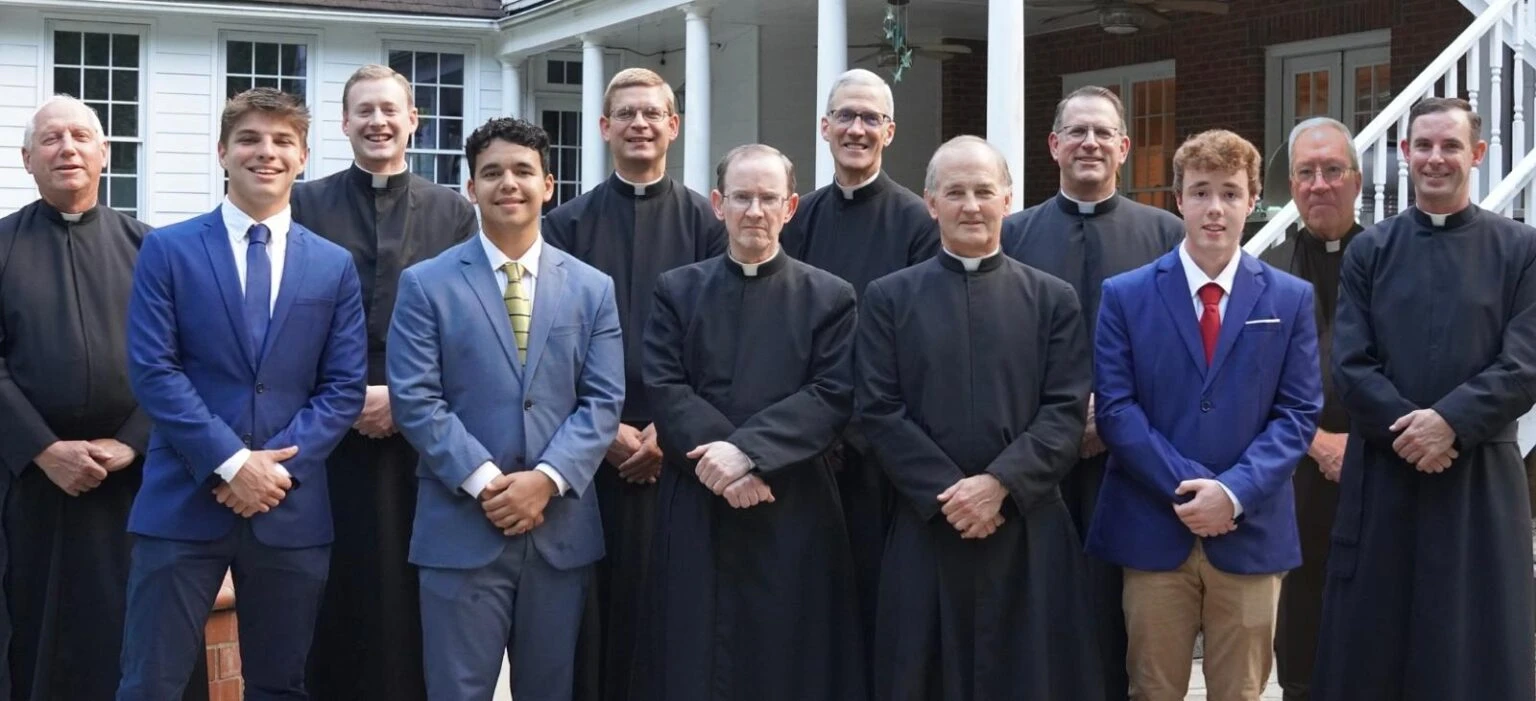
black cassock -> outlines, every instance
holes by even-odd
[[[551,211],[544,219],[542,231],[546,241],[612,277],[625,345],[626,394],[621,420],[642,430],[655,419],[641,375],[642,336],[652,307],[656,280],[661,273],[721,254],[725,249],[725,231],[706,198],[668,177],[646,187],[627,184],[615,174],[600,185]],[[614,464],[598,470],[594,480],[602,518],[607,556],[594,567],[594,578],[578,644],[575,698],[587,701],[623,701],[629,698],[632,658],[638,639],[637,621],[640,610],[649,604],[640,598],[655,521],[656,485],[636,485],[621,479]]]
[[[1171,213],[1116,195],[1100,203],[1081,204],[1058,193],[1052,199],[1006,218],[1003,227],[1003,252],[1019,261],[1064,280],[1074,287],[1083,309],[1090,350],[1096,323],[1103,280],[1149,263],[1177,246],[1184,236],[1183,223]],[[1126,637],[1122,607],[1122,568],[1088,557],[1087,570],[1103,663],[1107,701],[1126,701],[1130,681],[1126,669]],[[1107,453],[1080,460],[1059,486],[1080,538],[1086,538],[1102,482]]]
[[[417,492],[416,454],[401,434],[375,440],[350,429],[327,461],[335,532],[331,566],[308,661],[307,688],[316,699],[424,700],[417,573],[407,558]],[[295,187],[291,202],[294,220],[351,252],[361,280],[368,339],[368,385],[385,385],[385,345],[400,273],[414,263],[434,257],[453,244],[475,234],[478,226],[472,207],[461,194],[415,175],[374,176],[354,164],[345,170]]]
[[[839,278],[781,254],[750,271],[723,256],[665,274],[657,283],[656,306],[646,330],[644,370],[667,463],[660,481],[648,611],[645,617],[646,641],[637,664],[652,701],[859,701],[866,698],[851,558],[832,468],[822,456],[837,439],[852,412],[852,355],[856,317],[853,288]],[[729,441],[749,456],[776,500],[738,511],[699,482],[686,452],[712,441]]]
[[[1338,486],[1324,477],[1312,457],[1302,457],[1292,477],[1303,565],[1287,573],[1283,579],[1276,623],[1275,645],[1277,681],[1288,697],[1306,699],[1314,668],[1330,535],[1338,502]],[[1364,229],[1357,224],[1340,240],[1330,244],[1303,230],[1290,234],[1283,242],[1262,254],[1261,260],[1313,284],[1324,402],[1318,425],[1320,430],[1343,434],[1349,433],[1349,415],[1334,386],[1330,365],[1334,322],[1337,305],[1340,270],[1347,245]]]
[[[874,181],[850,192],[833,183],[803,197],[795,215],[783,232],[782,245],[791,256],[843,278],[861,294],[870,281],[930,258],[940,250],[937,226],[922,199],[881,172]],[[894,496],[856,425],[851,425],[835,454],[838,465],[837,475],[857,572],[860,605],[867,646],[872,640],[879,568]]]
[[[1344,256],[1333,345],[1334,381],[1350,416],[1350,433],[1328,563],[1322,627],[1312,693],[1317,701],[1484,701],[1533,698],[1533,604],[1530,504],[1513,422],[1532,407],[1536,385],[1536,229],[1471,206],[1438,225],[1417,207],[1370,227],[1352,242]],[[1398,418],[1420,408],[1436,410],[1456,432],[1459,457],[1441,474],[1423,474],[1394,454],[1389,426]]]
[[[866,435],[899,496],[882,568],[873,676],[877,701],[1101,701],[1103,689],[1095,637],[1080,630],[1090,613],[1081,545],[1057,486],[1075,462],[1084,425],[1091,361],[1076,295],[1066,283],[999,254],[983,259],[975,272],[967,272],[956,258],[942,253],[931,260],[871,283],[863,299],[858,337],[858,408]],[[942,514],[938,495],[961,479],[985,472],[994,475],[1009,490],[1001,511],[1006,523],[984,540],[963,540]]]
[[[0,458],[12,483],[3,510],[9,554],[4,586],[14,627],[9,658],[15,701],[96,701],[114,698],[118,682],[131,542],[126,530],[127,516],[142,479],[142,457],[149,441],[150,421],[139,409],[130,388],[126,368],[127,305],[137,253],[149,226],[104,206],[94,207],[72,222],[41,199],[0,220]],[[70,498],[31,460],[55,440],[89,440],[112,437],[132,447],[140,457],[83,495]],[[201,654],[184,698],[207,699],[206,669]]]

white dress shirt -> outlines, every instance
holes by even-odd
[[[219,209],[230,243],[241,291],[245,290],[247,277],[246,262],[248,243],[248,230],[256,223],[265,224],[269,230],[267,249],[272,277],[270,289],[269,314],[274,312],[284,268],[287,237],[292,226],[291,209],[285,206],[279,213],[259,222],[232,203],[226,196]],[[247,448],[238,451],[218,467],[215,472],[227,482],[232,480],[249,458],[251,450]],[[279,463],[278,470],[286,476],[287,471]]]
[[[499,294],[503,293],[508,284],[508,276],[502,268],[507,262],[517,262],[522,268],[521,287],[532,309],[536,293],[537,275],[543,243],[541,235],[537,236],[531,246],[520,258],[514,261],[503,252],[482,232],[479,238],[497,282]],[[478,498],[488,484],[503,473],[492,461],[485,461],[461,483],[460,487],[466,494]],[[568,492],[569,484],[552,465],[541,461],[534,469],[550,478],[557,487],[557,493],[562,496]]]
[[[978,270],[982,261],[1000,253],[1000,247],[985,256],[979,257],[971,257],[961,256],[952,252],[946,246],[942,250],[951,257],[961,262],[964,269],[968,272],[974,272]]]
[[[1199,290],[1209,283],[1214,282],[1222,289],[1222,295],[1218,303],[1218,308],[1224,324],[1227,304],[1242,254],[1240,250],[1234,253],[1231,259],[1213,280],[1193,261],[1184,243],[1178,246],[1178,253],[1190,292],[1197,323],[1204,312],[1204,304],[1199,296]],[[1233,492],[1224,484],[1218,481],[1234,505],[1234,519],[1243,513],[1243,506]]]

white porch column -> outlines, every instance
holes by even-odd
[[[836,80],[847,68],[847,0],[818,0],[818,46],[817,92],[813,99],[816,109],[812,135],[816,156],[815,187],[819,188],[833,182],[835,171],[834,161],[830,150],[820,136],[820,116],[824,112],[827,96]],[[1018,0],[991,0],[995,6],[1010,1],[1020,5],[1019,11],[1022,16],[1022,2]]]
[[[583,62],[581,132],[581,167],[580,180],[583,193],[602,183],[606,177],[604,157],[606,150],[598,125],[598,118],[602,115],[603,95],[606,88],[604,77],[604,47],[592,37],[583,37]]]
[[[1017,0],[989,0],[988,25],[987,106],[987,139],[1005,155],[1015,187],[1012,209],[1016,211],[1023,209],[1022,187],[1024,176],[1024,87],[1024,3]]]
[[[687,87],[685,99],[686,126],[683,130],[685,152],[684,173],[684,184],[698,193],[708,193],[711,188],[711,173],[712,167],[710,150],[711,138],[711,73],[712,51],[710,36],[709,8],[691,5],[686,8],[686,54],[685,82]]]
[[[508,55],[500,58],[502,69],[502,97],[501,106],[502,116],[507,117],[522,118],[523,104],[523,74],[527,61],[524,57]]]

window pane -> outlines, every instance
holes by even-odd
[[[130,142],[112,142],[110,146],[110,158],[108,172],[115,174],[137,174],[137,164],[138,144]]]
[[[81,34],[77,32],[69,32],[57,31],[54,35],[55,40],[54,53],[54,64],[79,65],[82,59],[82,53]]]
[[[87,68],[84,72],[84,92],[83,99],[90,100],[109,100],[109,89],[110,73],[107,69]]]
[[[422,177],[435,182],[434,173],[434,158],[432,154],[413,153],[409,154],[410,164],[410,170],[414,173]]]
[[[441,119],[440,142],[442,148],[451,148],[458,149],[464,145],[463,120],[453,119]]]
[[[543,110],[541,113],[542,126],[550,136],[552,143],[563,143],[560,137],[561,116],[559,112],[551,110]]]
[[[132,34],[115,34],[112,39],[112,65],[121,68],[136,68],[139,64],[139,36]]]
[[[287,78],[279,79],[279,89],[286,93],[299,97],[301,101],[307,99],[306,86],[306,81],[303,79]]]
[[[247,90],[251,87],[251,82],[249,78],[245,77],[241,77],[231,76],[226,79],[226,99],[231,98]]]
[[[279,75],[286,76],[296,76],[301,77],[305,75],[304,64],[304,46],[296,44],[281,44],[280,49],[280,70]]]
[[[456,185],[459,177],[461,156],[457,155],[439,155],[436,159],[437,177],[435,181],[442,185],[452,186]]]
[[[109,135],[111,132],[111,126],[109,122],[108,104],[99,102],[88,102],[87,105],[97,113],[98,117],[102,123],[104,129],[106,129]]]
[[[563,62],[552,59],[546,60],[546,82],[550,84],[559,84],[564,83]]]
[[[415,100],[419,115],[424,116],[437,115],[437,88],[419,84],[415,86]]]
[[[412,66],[412,56],[411,52],[405,51],[390,51],[388,61],[390,67],[405,76],[408,81],[414,81]]]
[[[136,102],[138,98],[138,71],[124,70],[117,70],[112,72],[111,79],[111,100],[116,101]]]
[[[447,85],[464,85],[464,56],[460,54],[450,54],[446,53],[440,55],[440,65],[441,83]]]
[[[85,65],[102,66],[110,65],[110,47],[111,35],[99,33],[87,33],[83,35],[84,51],[84,61]]]
[[[136,197],[137,179],[130,176],[109,178],[109,192],[108,196],[109,206],[115,209],[130,209],[136,206]]]
[[[253,53],[252,44],[248,42],[229,41],[227,45],[227,72],[231,73],[250,74],[252,70]]]
[[[438,148],[437,137],[437,120],[429,118],[421,118],[416,134],[414,147],[418,149],[434,149]]]
[[[445,87],[439,90],[439,98],[440,102],[438,114],[445,116],[464,117],[463,88]]]
[[[561,169],[559,177],[563,180],[578,181],[580,177],[579,168],[579,149],[571,148],[562,149],[560,157],[560,163]]]
[[[265,75],[277,75],[279,68],[278,61],[279,45],[271,43],[254,43],[254,73]]]
[[[413,82],[420,83],[437,83],[439,74],[438,67],[438,54],[434,53],[418,52],[416,56],[416,75]]]
[[[54,79],[53,92],[60,94],[66,94],[79,98],[81,94],[81,73],[79,69],[71,68],[54,68]]]
[[[278,78],[274,77],[258,77],[253,80],[253,87],[263,87],[276,89],[280,87],[280,82]]]
[[[138,129],[137,116],[138,106],[134,104],[113,104],[110,109],[112,126],[109,132],[109,136],[135,137],[139,136]]]
[[[1329,91],[1330,71],[1319,71],[1314,74],[1315,78],[1313,98],[1314,115],[1329,115],[1332,110],[1329,101]]]
[[[561,143],[566,144],[580,144],[580,127],[579,123],[580,113],[575,111],[566,111],[562,113],[561,133],[562,135]]]
[[[1311,80],[1309,74],[1297,74],[1295,78],[1295,98],[1294,117],[1298,119],[1311,115]]]

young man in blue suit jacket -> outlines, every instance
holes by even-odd
[[[1260,155],[1251,144],[1231,132],[1213,129],[1186,140],[1174,157],[1176,198],[1185,222],[1186,241],[1154,262],[1105,281],[1095,344],[1097,426],[1111,456],[1088,541],[1089,553],[1125,567],[1124,604],[1132,698],[1141,701],[1182,701],[1187,693],[1192,648],[1198,631],[1205,630],[1205,675],[1213,699],[1257,701],[1270,672],[1275,619],[1282,573],[1301,564],[1290,475],[1312,439],[1322,404],[1312,287],[1240,251],[1243,224],[1260,194]]]
[[[513,694],[518,700],[570,700],[576,639],[590,566],[605,554],[598,505],[588,487],[616,433],[625,392],[623,346],[611,278],[542,241],[539,229],[540,210],[552,195],[554,180],[548,169],[549,138],[543,130],[519,119],[491,119],[466,140],[470,196],[481,214],[479,235],[403,272],[387,345],[386,363],[394,421],[419,454],[419,490],[409,561],[419,566],[424,658],[428,698],[443,701],[490,700],[504,650],[510,651],[514,669]]]
[[[135,397],[154,423],[141,487],[129,517],[129,531],[139,536],[132,555],[119,701],[159,701],[178,697],[201,650],[202,628],[227,568],[233,570],[247,700],[305,699],[304,672],[317,608],[327,575],[332,532],[325,459],[362,410],[365,384],[365,336],[359,282],[349,253],[291,221],[288,204],[291,185],[306,164],[309,115],[299,100],[273,89],[257,89],[232,97],[222,115],[218,155],[229,177],[228,198],[214,212],[152,232],[141,249],[129,305],[128,368]]]

